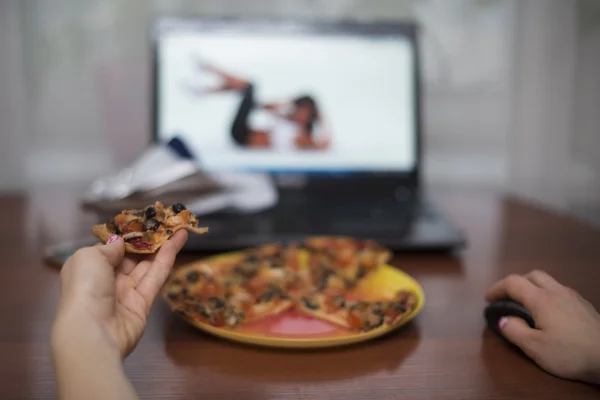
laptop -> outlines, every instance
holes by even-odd
[[[202,223],[210,227],[210,233],[199,237],[191,235],[186,249],[199,251],[236,249],[274,241],[294,241],[310,235],[346,235],[375,240],[395,250],[452,251],[465,245],[464,234],[426,198],[421,180],[422,154],[420,67],[416,26],[412,23],[314,22],[235,19],[203,19],[163,18],[156,21],[152,30],[153,60],[153,135],[156,142],[167,142],[174,137],[181,138],[195,155],[204,172],[266,175],[278,194],[273,207],[251,213],[222,210],[202,217]]]

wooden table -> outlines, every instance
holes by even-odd
[[[221,341],[194,330],[170,313],[162,300],[153,307],[146,333],[137,349],[126,361],[126,370],[141,398],[182,399],[187,398],[208,399],[223,398],[246,399],[455,399],[600,399],[600,390],[595,387],[559,379],[545,373],[517,351],[486,330],[482,316],[484,291],[494,281],[510,273],[524,273],[535,268],[544,269],[566,284],[575,288],[596,306],[600,307],[600,232],[569,218],[490,192],[439,190],[436,197],[453,220],[466,230],[470,242],[466,251],[454,257],[438,255],[397,255],[393,263],[421,281],[427,296],[426,306],[418,318],[399,332],[367,344],[329,351],[295,352],[258,349]],[[59,291],[58,270],[42,263],[42,248],[46,243],[86,235],[93,218],[78,213],[76,200],[59,190],[37,192],[28,197],[0,197],[0,272],[0,399],[55,398],[55,388],[48,339]],[[182,255],[179,262],[191,259],[191,255]]]

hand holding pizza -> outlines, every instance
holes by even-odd
[[[176,232],[161,248],[156,254],[145,258],[139,258],[135,256],[125,256],[125,248],[123,239],[115,235],[108,244],[80,249],[64,265],[61,275],[61,297],[57,319],[57,325],[74,323],[78,325],[84,323],[91,328],[99,329],[105,334],[107,342],[116,348],[121,356],[125,357],[133,350],[144,330],[148,313],[158,293],[168,276],[178,253],[187,240],[187,234],[184,230]]]
[[[61,297],[52,335],[52,347],[61,398],[86,398],[88,392],[102,394],[103,398],[123,398],[126,391],[133,399],[136,395],[122,370],[122,361],[135,347],[143,334],[150,308],[172,269],[176,256],[187,241],[187,231],[179,230],[164,243],[158,252],[143,258],[138,255],[125,255],[125,242],[117,234],[110,238],[107,243],[81,249],[68,259],[61,272]]]
[[[501,318],[499,324],[504,336],[511,342],[519,347],[541,367],[547,371],[560,377],[600,384],[600,348],[598,344],[600,337],[600,316],[593,306],[573,290],[561,284],[543,271],[534,271],[523,276],[511,275],[493,285],[486,294],[486,300],[490,302],[508,297],[524,305],[532,315],[538,329],[531,329],[524,320],[515,317]]]

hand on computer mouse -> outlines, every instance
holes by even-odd
[[[522,319],[515,317],[500,318],[499,325],[505,338],[520,348],[542,368],[559,377],[593,383],[600,383],[600,316],[593,306],[573,290],[561,284],[545,272],[533,271],[525,275],[511,275],[496,283],[487,291],[486,300],[492,302],[506,297],[521,303],[532,314],[537,329],[532,328]]]

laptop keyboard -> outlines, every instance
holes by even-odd
[[[225,214],[203,217],[202,222],[210,227],[211,236],[219,235],[242,235],[249,234],[280,235],[331,234],[365,236],[370,236],[377,233],[402,234],[409,227],[412,211],[411,202],[399,202],[393,198],[381,199],[353,199],[349,198],[341,199],[325,198],[310,200],[301,197],[294,199],[286,199],[273,209],[254,215],[239,215]]]

